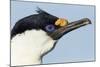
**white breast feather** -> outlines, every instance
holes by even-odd
[[[44,31],[40,30],[29,30],[31,31],[27,31],[21,34],[16,35],[13,39],[12,37],[11,44],[11,62],[12,66],[17,65],[22,65],[37,64],[41,64],[41,58],[42,60],[41,56],[45,53],[52,49],[53,45],[54,47],[55,40],[54,40],[47,35]]]

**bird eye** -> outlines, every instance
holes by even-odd
[[[47,31],[51,32],[55,30],[55,26],[51,24],[52,25],[48,25],[45,27]]]

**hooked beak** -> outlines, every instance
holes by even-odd
[[[54,40],[57,40],[61,38],[62,36],[71,31],[77,29],[86,25],[91,24],[91,23],[90,19],[86,18],[84,18],[70,23],[67,25],[60,28],[53,32],[54,33],[50,36],[53,37]]]

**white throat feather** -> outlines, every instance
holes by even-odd
[[[54,43],[57,41],[54,40],[46,34],[47,33],[42,30],[29,30],[21,34],[18,34],[12,38],[11,43],[11,65],[13,66],[20,65],[24,65],[37,64],[41,64],[42,63],[42,59],[41,56],[51,50],[54,46]]]

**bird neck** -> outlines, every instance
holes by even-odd
[[[27,31],[21,34],[16,35],[13,39],[12,37],[11,44],[11,62],[12,66],[21,65],[28,65],[37,64],[41,64],[42,62],[42,57],[41,56],[51,50],[54,46],[55,41],[50,38],[46,33],[40,30],[39,31],[33,30],[29,31]]]

